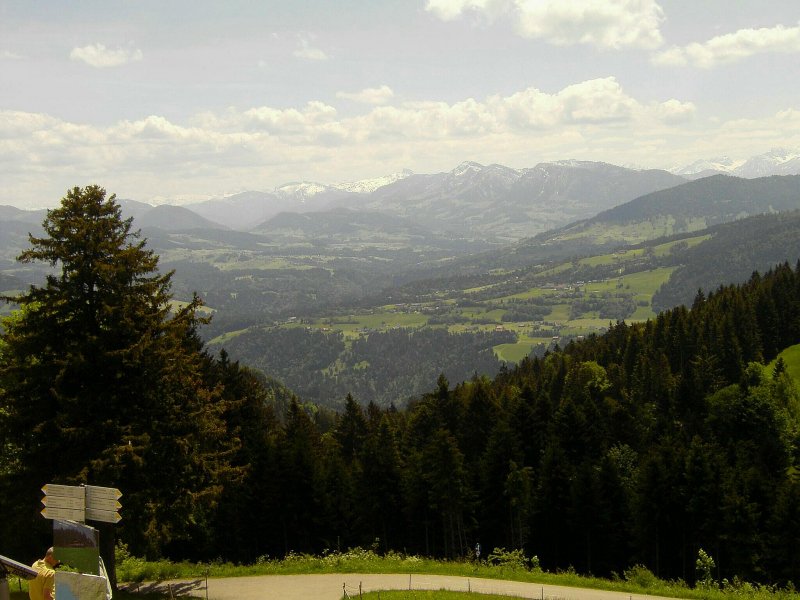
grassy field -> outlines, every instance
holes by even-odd
[[[659,287],[668,280],[675,268],[664,267],[609,279],[554,289],[543,284],[524,291],[481,301],[476,305],[460,307],[451,299],[397,306],[393,305],[381,306],[344,316],[326,317],[285,323],[283,327],[308,327],[325,332],[341,332],[348,341],[373,331],[383,331],[395,328],[413,329],[430,326],[443,327],[454,333],[469,331],[492,331],[499,326],[518,335],[517,343],[505,343],[493,348],[500,360],[516,363],[526,356],[539,344],[549,345],[553,341],[554,331],[559,336],[578,336],[602,333],[614,319],[602,317],[594,310],[575,315],[571,305],[576,299],[589,300],[601,298],[611,301],[626,298],[636,303],[634,313],[625,320],[632,322],[641,321],[655,317],[651,304],[652,297]],[[538,299],[547,303],[544,308],[549,311],[544,318],[546,325],[537,325],[530,321],[504,321],[503,317],[517,302]],[[435,316],[441,319],[460,319],[464,322],[436,325],[429,323]],[[618,255],[606,255],[584,260],[593,261],[616,260]],[[657,247],[655,251],[666,252],[677,242],[671,242]],[[634,258],[644,250],[632,250],[623,254]],[[696,243],[703,240],[698,236]]]
[[[779,358],[783,359],[786,366],[786,372],[796,381],[800,382],[800,344],[785,349],[779,354]],[[777,361],[776,357],[767,367],[769,375],[771,374]]]
[[[612,225],[600,222],[596,223],[585,229],[567,233],[559,237],[559,241],[583,239],[591,239],[595,244],[607,243],[634,244],[644,242],[658,238],[672,235],[676,233],[676,222],[674,217],[662,217],[652,218],[650,222],[639,222],[629,225]],[[685,231],[699,231],[707,227],[705,220],[699,218],[687,220]]]

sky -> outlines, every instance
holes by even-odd
[[[99,184],[117,196],[151,203],[195,201],[250,190],[268,191],[287,182],[308,181],[331,184],[385,176],[408,168],[418,173],[447,172],[466,160],[524,168],[548,161],[578,159],[649,168],[670,168],[725,155],[740,160],[778,148],[800,148],[800,2],[794,0],[229,0],[0,0],[0,204],[29,208],[55,207],[70,187]]]

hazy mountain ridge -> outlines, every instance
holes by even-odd
[[[754,271],[765,273],[779,264],[787,262],[793,267],[800,258],[800,210],[775,214],[758,215],[719,225],[708,230],[709,239],[696,246],[682,250],[678,256],[681,266],[658,291],[653,298],[653,307],[657,312],[680,304],[691,305],[698,290],[702,289],[706,295],[724,285],[743,283],[749,279]]]
[[[609,209],[588,220],[588,224],[605,222],[618,224],[670,215],[678,219],[702,219],[711,225],[757,214],[793,210],[800,207],[800,175],[767,177],[748,179],[722,175],[716,175],[668,189],[647,194],[625,204]]]
[[[625,202],[645,193],[682,183],[686,180],[665,171],[629,169],[608,164],[579,161],[540,164],[532,168],[519,170],[497,164],[487,165],[467,161],[448,172],[433,174],[414,174],[408,171],[383,178],[333,186],[310,182],[288,183],[270,192],[249,191],[222,198],[181,206],[203,218],[205,222],[193,221],[186,212],[173,211],[173,220],[185,224],[184,229],[219,226],[242,231],[259,229],[272,218],[282,213],[321,213],[340,208],[378,212],[394,218],[406,218],[440,235],[489,240],[499,243],[513,241],[596,214],[600,210]],[[140,219],[155,219],[154,226],[177,229],[169,218],[160,219],[147,204],[125,200],[125,213]]]
[[[768,152],[745,159],[735,160],[726,156],[715,158],[697,160],[687,165],[670,169],[670,172],[692,179],[718,174],[726,174],[748,178],[763,177],[773,175],[795,175],[800,174],[800,149],[774,148]]]
[[[630,200],[642,194],[683,183],[685,179],[663,171],[641,171],[600,163],[577,162],[569,164],[542,163],[533,168],[518,170],[495,164],[486,166],[473,162],[465,162],[449,172],[430,175],[413,175],[379,189],[359,202],[363,208],[392,214],[413,219],[439,232],[472,238],[482,237],[500,242],[514,241],[595,214],[601,210]]]
[[[185,207],[169,205],[160,205],[148,210],[135,219],[138,226],[143,227],[156,227],[169,232],[176,232],[200,229],[217,229],[226,227],[203,217],[191,210]]]
[[[562,245],[570,247],[632,243],[687,232],[701,230],[714,225],[760,214],[800,209],[800,175],[778,176],[750,179],[721,175],[715,175],[648,194],[600,213],[593,217],[547,233],[524,243],[530,245]]]
[[[323,213],[303,213],[283,212],[256,227],[253,232],[273,236],[283,235],[288,236],[294,235],[304,239],[315,236],[352,236],[360,234],[369,236],[377,234],[413,236],[423,238],[431,235],[431,231],[415,222],[378,212],[368,211],[356,211],[342,206]]]

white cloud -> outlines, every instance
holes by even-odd
[[[633,47],[653,49],[664,43],[659,27],[664,18],[663,10],[655,0],[427,0],[426,9],[443,20],[453,20],[464,15],[481,15],[490,20],[505,17],[513,21],[519,34],[525,37],[544,40],[558,45],[587,44],[602,48],[614,48]]]
[[[513,8],[514,2],[507,0],[427,0],[426,9],[434,14],[441,19],[447,21],[455,20],[466,13],[472,13],[476,15],[483,15],[489,18],[496,18],[507,12]]]
[[[664,66],[681,66],[690,65],[701,68],[712,68],[719,64],[735,62],[757,54],[768,53],[800,53],[800,27],[786,27],[779,25],[772,28],[742,29],[732,33],[715,37],[704,43],[692,43],[683,47],[672,47],[653,56],[652,63]]]
[[[0,51],[0,60],[18,60],[23,58],[22,56],[13,52],[6,50],[2,50],[4,51]]]
[[[393,98],[394,94],[393,90],[388,85],[383,85],[377,88],[367,88],[357,92],[337,92],[336,97],[364,104],[377,105],[382,105],[387,103]]]
[[[695,116],[697,109],[694,103],[690,102],[682,102],[676,99],[671,99],[656,105],[655,110],[655,114],[662,122],[672,124],[685,123],[691,121]]]
[[[76,61],[80,61],[96,68],[104,68],[120,66],[128,63],[142,60],[143,56],[141,50],[133,48],[122,48],[112,49],[98,43],[80,47],[73,48],[70,54],[70,59]]]
[[[298,38],[299,47],[293,52],[294,56],[305,60],[320,61],[325,61],[329,59],[329,57],[324,51],[317,47],[311,45],[315,35],[300,34]]]
[[[637,102],[623,92],[621,87],[614,77],[602,78],[571,85],[559,92],[558,97],[564,108],[564,119],[569,122],[582,123],[592,123],[615,122],[629,120],[638,106]]]
[[[546,159],[572,158],[665,167],[716,154],[721,147],[733,156],[749,156],[774,146],[800,146],[800,107],[789,107],[775,115],[744,121],[715,122],[701,118],[695,104],[672,98],[660,102],[642,101],[630,95],[614,77],[579,82],[551,92],[531,87],[506,95],[462,99],[456,102],[424,101],[367,106],[354,116],[344,115],[328,103],[313,101],[297,107],[260,106],[197,114],[186,122],[176,122],[158,115],[101,126],[70,122],[49,115],[16,111],[0,111],[0,204],[54,205],[68,187],[96,182],[121,195],[145,201],[157,197],[214,195],[232,189],[269,189],[290,180],[307,179],[325,182],[356,179],[396,170],[398,163],[421,173],[449,169],[466,158],[524,168]]]

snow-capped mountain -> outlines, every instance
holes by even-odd
[[[414,174],[410,169],[404,169],[403,171],[385,176],[371,179],[365,179],[357,181],[340,183],[332,186],[340,190],[360,194],[369,194],[380,188],[406,178]]]
[[[404,218],[438,232],[467,237],[513,240],[532,235],[577,219],[588,218],[600,211],[628,201],[640,195],[682,183],[686,180],[665,171],[628,169],[604,163],[581,161],[560,161],[556,163],[542,163],[529,169],[516,169],[497,164],[488,165],[467,161],[447,172],[432,174],[416,174],[406,171],[385,177],[334,186],[311,182],[294,182],[283,185],[270,192],[246,192],[193,205],[191,209],[205,218],[237,230],[253,230],[281,213],[320,213],[338,208],[372,211]]]
[[[747,178],[753,178],[774,175],[787,175],[800,174],[800,149],[793,150],[782,148],[776,148],[766,153],[741,160],[735,160],[729,157],[724,157],[706,160],[702,159],[681,167],[669,170],[674,173],[691,179],[695,179],[715,174],[727,174]]]
[[[313,182],[291,182],[283,185],[275,189],[274,193],[278,196],[286,198],[292,198],[303,202],[334,188],[326,185]]]
[[[743,177],[750,178],[767,176],[772,175],[789,175],[800,174],[800,149],[791,150],[783,148],[776,148],[767,153],[750,158],[734,170],[734,174]]]
[[[684,178],[659,170],[638,171],[601,163],[577,161],[543,163],[529,169],[518,170],[496,164],[485,166],[475,162],[465,162],[448,172],[429,175],[413,175],[378,189],[359,204],[363,209],[384,212],[415,220],[439,231],[461,236],[494,237],[499,240],[512,240],[532,235],[577,219],[587,218],[602,210],[621,204],[641,195],[685,182]]]

